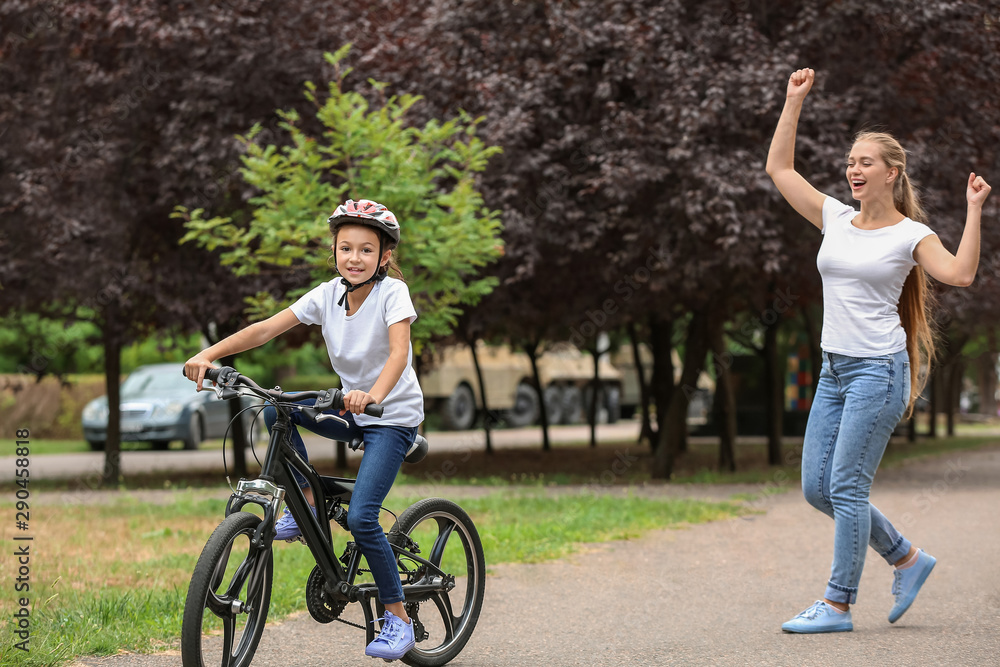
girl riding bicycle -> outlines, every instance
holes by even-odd
[[[944,284],[966,286],[972,283],[978,267],[981,211],[990,188],[981,176],[969,175],[967,186],[968,209],[964,234],[956,255],[945,249],[937,235],[923,223],[925,215],[906,175],[906,153],[895,139],[882,132],[859,133],[848,155],[845,174],[861,212],[817,191],[794,169],[794,146],[798,116],[815,77],[812,69],[800,69],[790,76],[783,110],[770,147],[766,169],[783,197],[825,235],[816,261],[823,281],[824,320],[822,334],[823,364],[804,439],[802,459],[802,486],[806,501],[835,520],[833,565],[824,597],[781,627],[785,632],[808,633],[851,631],[853,627],[849,606],[855,602],[868,545],[895,568],[893,590],[895,601],[887,619],[893,623],[907,611],[935,564],[935,558],[913,546],[868,499],[872,481],[893,429],[920,393],[921,366],[928,367],[935,347],[928,322],[925,272]]]
[[[391,256],[400,239],[400,227],[394,215],[385,207],[370,200],[346,201],[328,220],[333,238],[333,255],[340,278],[319,285],[289,307],[266,320],[255,323],[199,353],[185,363],[185,375],[201,389],[206,370],[213,367],[212,360],[242,352],[264,344],[299,323],[320,325],[333,368],[343,383],[346,427],[333,420],[317,422],[298,411],[292,415],[293,423],[332,440],[349,441],[360,435],[366,444],[350,503],[347,521],[360,551],[366,558],[386,610],[380,634],[366,647],[366,655],[392,660],[400,658],[415,645],[413,627],[404,607],[404,597],[393,552],[378,520],[380,509],[423,419],[423,396],[411,363],[410,325],[417,317],[405,282],[387,275],[390,269],[402,277]],[[277,539],[292,539],[302,534],[287,508],[275,525]],[[366,405],[379,402],[384,408],[383,418],[377,420],[362,413]],[[294,448],[308,461],[301,435],[294,427],[291,435]],[[313,493],[297,470],[293,472],[309,503],[314,506]],[[264,413],[268,429],[275,423],[276,410],[269,406]]]

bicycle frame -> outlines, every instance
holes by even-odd
[[[277,412],[277,418],[271,429],[268,445],[260,474],[255,480],[240,480],[226,507],[226,516],[241,509],[248,503],[258,504],[264,509],[264,518],[251,540],[251,547],[262,548],[274,539],[274,525],[281,502],[285,502],[302,533],[303,538],[323,576],[325,592],[333,599],[348,602],[362,602],[369,642],[374,639],[375,631],[372,622],[375,617],[369,601],[379,599],[375,583],[353,584],[354,576],[358,571],[362,555],[356,547],[345,567],[334,551],[327,502],[350,502],[355,479],[322,476],[291,446],[291,406],[268,396],[268,400]],[[410,582],[402,585],[406,602],[421,601],[434,592],[451,590],[454,586],[454,576],[446,573],[433,563],[410,551],[408,539],[396,539],[391,532],[388,540],[394,553],[427,567],[432,579],[428,583]],[[293,468],[302,474],[312,491],[317,512],[314,516],[302,488],[296,483],[292,472]]]

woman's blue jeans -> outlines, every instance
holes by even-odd
[[[358,427],[351,413],[337,414],[350,423],[348,428],[334,420],[316,422],[296,410],[291,417],[293,425],[290,435],[293,448],[308,462],[308,457],[305,446],[297,427],[301,426],[314,433],[333,440],[349,442],[360,432],[366,445],[349,505],[348,525],[361,552],[365,557],[379,591],[379,598],[382,604],[401,602],[404,598],[394,555],[379,521],[381,506],[394,481],[408,449],[417,435],[417,427],[381,426]],[[276,411],[271,405],[264,410],[265,423],[270,431],[276,420]],[[306,486],[305,478],[293,469],[293,474],[300,487]],[[305,400],[302,405],[312,405],[314,400]]]
[[[910,368],[906,350],[894,354],[876,357],[858,358],[823,352],[823,364],[804,439],[802,467],[802,486],[806,501],[835,520],[834,559],[825,597],[832,602],[855,603],[868,544],[891,565],[909,553],[910,543],[869,500],[871,485],[891,434],[904,413],[910,394]]]

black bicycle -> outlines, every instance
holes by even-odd
[[[263,632],[269,607],[274,564],[272,550],[275,522],[283,501],[287,504],[316,563],[305,584],[305,602],[310,615],[319,623],[339,622],[365,630],[367,645],[376,635],[374,620],[383,614],[375,583],[355,583],[362,572],[360,550],[349,540],[339,558],[334,551],[331,521],[348,531],[347,517],[354,479],[319,475],[290,445],[291,413],[297,409],[318,420],[341,418],[331,411],[344,408],[340,390],[285,393],[278,389],[266,390],[230,367],[208,370],[206,374],[221,399],[232,399],[249,392],[278,410],[259,478],[240,480],[226,507],[226,518],[213,532],[196,564],[187,596],[182,625],[181,653],[184,667],[244,667],[250,664]],[[399,515],[387,536],[396,557],[407,613],[413,622],[416,646],[401,659],[408,665],[441,666],[457,656],[469,640],[480,615],[485,589],[485,560],[481,540],[469,515],[457,504],[439,497],[418,501]],[[292,478],[292,467],[302,473],[313,490],[317,512],[314,516],[302,491]],[[340,617],[348,603],[361,603],[366,622],[363,626]],[[418,435],[405,460],[416,463],[426,455],[427,441]],[[382,407],[371,403],[364,412],[372,416],[381,417]],[[264,516],[240,510],[250,503],[261,506]],[[305,399],[316,399],[312,407],[297,404]],[[364,445],[357,440],[350,445],[356,448]]]

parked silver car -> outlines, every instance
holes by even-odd
[[[172,440],[182,440],[184,449],[195,450],[203,440],[223,437],[230,420],[230,402],[219,400],[213,390],[197,392],[194,384],[182,375],[183,363],[169,363],[143,366],[135,369],[122,384],[120,389],[121,441],[149,441],[155,449],[167,449]],[[94,450],[104,450],[108,416],[107,396],[103,396],[88,403],[81,414],[84,437]],[[247,410],[243,415],[245,429],[255,421],[256,410]],[[254,428],[255,439],[264,431],[263,418],[258,418]],[[243,407],[260,402],[245,397],[240,399]],[[205,388],[212,384],[205,381]]]

